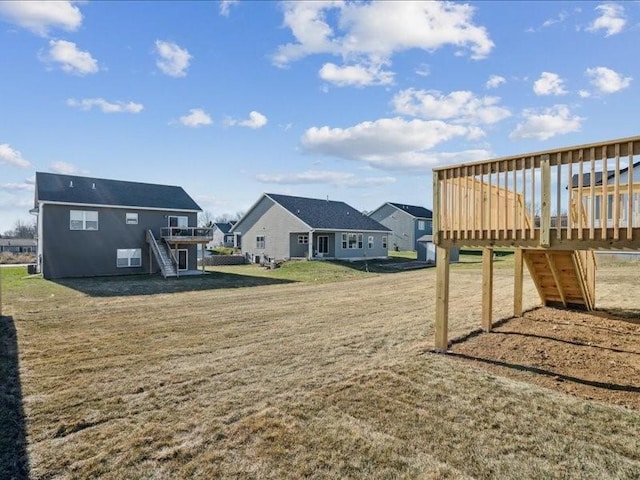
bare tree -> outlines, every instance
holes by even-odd
[[[198,222],[200,227],[205,228],[209,228],[213,227],[214,219],[213,214],[209,211],[205,210],[198,214]]]
[[[3,237],[22,238],[35,238],[37,231],[37,225],[35,220],[29,223],[25,222],[21,220],[17,220],[14,225],[14,229],[4,232]]]

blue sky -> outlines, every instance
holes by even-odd
[[[636,2],[266,2],[36,2],[0,1],[0,233],[12,228],[16,220],[30,221],[35,171],[68,173],[88,176],[183,186],[202,208],[216,216],[246,210],[265,192],[343,200],[361,210],[372,210],[388,200],[431,207],[431,168],[438,166],[640,134],[640,104],[637,48],[640,43],[640,3]]]

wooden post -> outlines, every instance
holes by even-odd
[[[493,272],[493,248],[489,247],[483,248],[482,267],[483,278],[482,281],[482,327],[486,332],[491,331],[492,326]]]
[[[551,215],[551,177],[549,155],[547,154],[541,156],[541,197],[540,244],[543,247],[550,247]]]
[[[441,208],[441,193],[439,177],[439,173],[436,171],[432,171],[433,183],[432,192],[433,196],[432,205],[432,239],[437,246],[441,240],[440,233],[443,224],[441,220],[441,216],[443,212]],[[445,191],[445,203],[447,197]],[[445,188],[446,186],[446,179],[445,181]]]
[[[516,248],[515,250],[514,281],[514,317],[520,317],[523,315],[523,248]]]
[[[448,348],[448,314],[449,292],[449,272],[450,250],[445,248],[436,247],[437,254],[436,263],[436,298],[435,321],[435,347],[438,352],[445,352]]]

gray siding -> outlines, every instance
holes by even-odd
[[[382,247],[382,238],[386,236],[389,237],[390,232],[385,233],[379,232],[370,233],[366,232],[343,232],[346,233],[354,233],[363,235],[363,241],[362,248],[357,248],[353,249],[347,248],[343,248],[342,239],[342,232],[336,232],[334,245],[336,254],[334,258],[341,259],[356,259],[379,258],[385,258],[389,255],[387,249]],[[373,248],[369,249],[368,246],[368,237],[373,236]]]
[[[308,232],[308,228],[290,213],[267,197],[263,197],[248,215],[235,227],[233,231],[241,233],[242,253],[252,261],[257,255],[261,259],[266,257],[278,260],[290,258],[290,234]],[[265,249],[257,247],[256,237],[263,234],[265,238]]]
[[[160,239],[160,229],[168,224],[167,215],[189,216],[189,225],[196,225],[197,213],[186,213],[100,207],[77,207],[66,205],[45,204],[41,206],[42,226],[42,273],[45,278],[81,277],[90,276],[139,274],[149,272],[149,251],[145,235],[146,229],[151,229],[156,237]],[[98,231],[70,230],[70,210],[86,210],[98,212]],[[117,258],[117,249],[134,249],[141,248],[141,266],[118,268],[116,264]],[[197,268],[196,245],[180,247],[188,250],[189,269]],[[125,217],[127,212],[138,213],[138,225],[126,224]],[[154,260],[152,265],[153,271],[158,271]]]
[[[408,251],[415,250],[415,239],[420,237],[415,236],[416,227],[414,221],[414,217],[388,204],[387,203],[371,214],[372,218],[393,231],[389,233],[389,249],[393,250]]]
[[[298,239],[300,235],[303,235],[303,233],[290,233],[290,257],[295,258],[308,258],[309,248],[308,242],[307,244],[300,244]],[[307,234],[306,234],[308,239],[308,232]]]

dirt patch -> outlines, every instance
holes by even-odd
[[[514,378],[584,398],[623,406],[640,410],[640,310],[599,311],[588,313],[561,310],[549,308],[540,308],[526,313],[524,317],[511,319],[496,327],[492,332],[472,336],[451,346],[452,355],[500,375]]]

